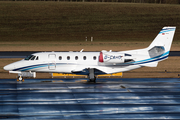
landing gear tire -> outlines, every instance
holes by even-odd
[[[94,73],[94,69],[89,68],[88,71],[89,69],[89,73],[88,77],[89,75],[89,79],[90,81],[88,82],[92,82],[96,83],[96,78]]]
[[[96,82],[96,77],[94,75],[94,78],[89,79],[90,81],[89,82],[97,83]]]
[[[17,81],[24,81],[24,78],[21,76],[20,75],[17,79]]]

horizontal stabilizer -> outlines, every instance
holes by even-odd
[[[158,63],[159,62],[153,62],[149,63],[141,64],[141,66],[150,67],[157,67]]]

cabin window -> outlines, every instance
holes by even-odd
[[[96,60],[96,56],[95,57],[94,55],[93,60]]]
[[[86,60],[86,56],[83,56],[83,59]]]
[[[70,60],[70,56],[67,56],[67,60]]]
[[[62,56],[59,56],[59,60],[62,60]]]
[[[39,60],[39,57],[37,55],[36,60]]]
[[[75,60],[78,60],[78,56],[75,56]]]

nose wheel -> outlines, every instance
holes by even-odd
[[[24,81],[24,78],[22,76],[18,76],[17,81]]]

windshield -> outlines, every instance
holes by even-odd
[[[39,57],[34,55],[30,55],[28,56],[23,60],[39,60]]]
[[[24,60],[29,60],[33,57],[35,56],[32,55],[27,56]]]

